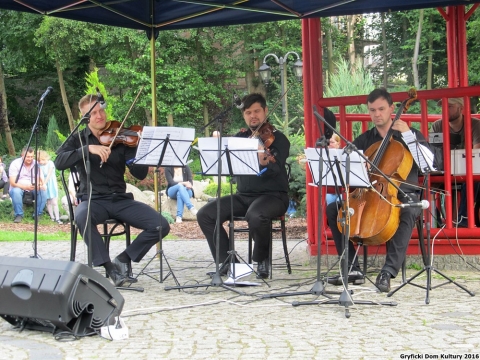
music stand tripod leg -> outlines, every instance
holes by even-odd
[[[426,227],[426,243],[423,234],[423,224],[425,217],[424,211],[422,211],[422,217],[419,224],[419,240],[422,251],[422,255],[424,264],[424,268],[418,272],[399,287],[387,294],[388,297],[390,297],[406,285],[409,284],[426,290],[425,304],[430,304],[430,290],[452,283],[467,293],[471,296],[475,296],[475,294],[434,268],[431,262],[431,232],[429,216],[426,217],[427,221],[425,221]],[[448,281],[432,287],[432,280],[431,282],[432,271],[438,274]],[[427,276],[427,282],[426,286],[420,285],[413,283],[414,278],[425,272]],[[427,168],[424,172],[425,176],[424,181],[425,193],[430,196],[429,178],[430,172]]]
[[[317,212],[318,216],[317,221],[317,264],[316,281],[310,291],[290,293],[267,294],[261,297],[264,298],[271,298],[302,295],[310,295],[323,296],[332,299],[332,297],[328,294],[334,294],[338,295],[341,293],[337,291],[326,291],[321,275],[321,233],[323,230],[323,192],[323,186],[322,182],[323,176],[323,165],[324,163],[322,154],[324,149],[328,148],[328,140],[323,136],[317,140],[316,145],[319,149],[319,164],[317,202]],[[307,305],[311,304],[311,302],[295,302],[294,306]],[[313,302],[316,304],[326,302]]]

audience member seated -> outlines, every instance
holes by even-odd
[[[50,156],[45,150],[40,150],[37,159],[40,165],[41,172],[42,172],[46,186],[46,192],[47,198],[46,207],[51,219],[59,224],[64,224],[60,219],[58,200],[58,185],[56,175],[56,171],[54,163],[50,160]]]
[[[340,138],[337,134],[333,134],[331,138],[329,140],[329,148],[331,148],[338,149],[340,146]],[[327,205],[337,200],[341,201],[340,200],[339,196],[336,194],[331,193],[327,193],[326,196],[326,203]]]
[[[2,200],[6,199],[8,195],[9,191],[9,184],[6,167],[2,160],[1,156],[0,159],[0,189],[3,189],[3,193],[1,197]]]
[[[68,194],[64,195],[61,200],[62,206],[62,207],[68,215],[69,213],[69,209],[68,204],[67,195],[70,196],[70,197],[73,207],[74,212],[78,204],[78,200],[76,195],[75,186],[75,185],[72,174],[69,174],[68,181]]]
[[[197,210],[191,202],[190,199],[194,196],[193,187],[193,179],[191,171],[188,165],[184,167],[171,167],[165,168],[165,175],[167,182],[167,188],[166,192],[168,197],[177,200],[177,204],[176,223],[182,223],[184,204],[193,215],[197,215]]]
[[[10,165],[9,171],[10,189],[10,197],[11,197],[14,210],[14,222],[18,223],[22,222],[24,216],[23,205],[23,198],[26,191],[31,192],[36,201],[36,213],[37,217],[41,216],[45,207],[46,201],[46,187],[39,169],[36,177],[34,172],[35,167],[34,152],[33,148],[24,148],[21,153],[21,157],[14,160]],[[35,191],[35,180],[38,179],[37,189],[38,193],[38,197]]]

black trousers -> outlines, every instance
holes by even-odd
[[[90,208],[91,218],[91,233],[92,237],[91,242],[92,259],[93,265],[98,266],[110,261],[109,253],[96,226],[103,223],[108,219],[117,219],[143,231],[136,238],[125,250],[132,261],[139,262],[151,248],[154,245],[160,240],[158,227],[162,226],[162,238],[166,236],[170,231],[170,227],[167,220],[154,209],[147,205],[129,198],[118,198],[114,195],[106,198],[92,200]],[[77,207],[75,213],[75,220],[77,225],[84,240],[88,244],[88,235],[83,236],[86,228],[88,208],[88,201],[82,201]]]
[[[400,215],[400,224],[395,234],[386,244],[387,249],[386,256],[386,260],[382,270],[387,271],[394,277],[396,277],[405,259],[406,253],[413,229],[417,218],[421,212],[421,208],[402,208]],[[343,254],[344,242],[342,234],[337,227],[338,203],[335,202],[328,205],[326,209],[326,214],[338,254]],[[349,266],[353,264],[353,269],[359,269],[358,256],[354,261],[355,249],[353,244],[350,240],[348,252],[349,259]],[[414,194],[408,194],[414,202],[418,202],[418,196]],[[406,202],[406,199],[398,198],[402,202]]]
[[[233,216],[245,216],[254,239],[253,260],[257,262],[262,261],[269,256],[270,226],[270,222],[272,218],[278,217],[284,215],[288,206],[288,195],[285,193],[275,193],[266,195],[250,195],[237,194],[223,197],[216,201],[208,203],[199,210],[197,214],[197,220],[202,231],[206,238],[214,260],[216,260],[216,240],[215,231],[217,216],[217,204],[220,204],[220,218],[219,224],[223,225],[223,223],[231,218],[231,201],[233,201]],[[219,263],[223,263],[226,259],[230,248],[228,235],[223,226],[220,226]]]

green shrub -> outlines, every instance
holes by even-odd
[[[211,182],[204,190],[205,194],[213,197],[217,197],[217,192],[218,186],[216,182]],[[226,196],[231,194],[230,189],[230,183],[228,183],[222,182],[221,187],[221,196]],[[233,184],[232,193],[236,193],[236,188],[237,188],[236,184]]]
[[[161,213],[163,217],[167,220],[169,224],[173,224],[175,222],[174,219],[170,213],[162,211],[162,213]]]
[[[13,219],[13,206],[11,201],[9,200],[5,200],[0,202],[0,221],[6,221],[11,222]]]

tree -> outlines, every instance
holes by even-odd
[[[0,128],[5,135],[5,139],[7,146],[9,155],[14,156],[15,154],[15,148],[12,137],[10,127],[8,121],[7,109],[6,94],[4,80],[4,76],[1,61],[0,64]],[[0,134],[0,141],[1,139],[1,132]]]

